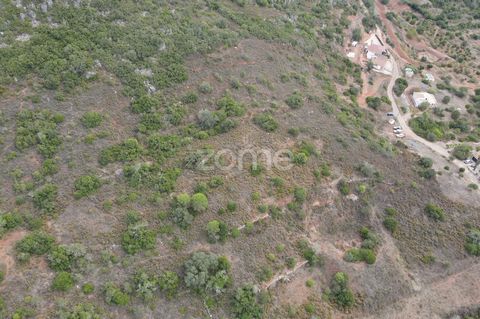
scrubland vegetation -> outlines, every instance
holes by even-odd
[[[473,208],[455,204],[441,195],[431,159],[414,156],[378,134],[378,121],[374,111],[392,103],[386,96],[366,98],[369,108],[361,108],[357,100],[363,84],[361,68],[343,56],[340,45],[377,25],[373,1],[352,2],[201,1],[174,3],[85,1],[1,3],[0,20],[0,142],[6,151],[1,155],[0,232],[0,257],[0,318],[178,318],[201,317],[242,319],[334,317],[347,312],[360,317],[369,306],[374,313],[399,294],[407,295],[406,283],[384,280],[398,269],[386,264],[381,245],[398,245],[398,255],[414,272],[427,266],[417,257],[437,248],[446,264],[466,256],[479,256],[478,217],[471,217]],[[452,121],[447,124],[426,113],[411,120],[413,131],[430,140],[449,140],[454,132],[462,131],[462,117],[452,114]],[[459,142],[453,156],[463,160],[474,150]],[[349,34],[350,17],[362,11],[361,23]],[[269,164],[269,156],[279,150],[284,152],[271,160],[288,165],[288,170]],[[400,78],[393,89],[400,96],[409,84]],[[472,114],[476,114],[478,93],[470,97]]]

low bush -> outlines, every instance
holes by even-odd
[[[278,124],[273,117],[269,112],[266,112],[255,115],[253,119],[254,124],[255,124],[267,132],[271,132],[275,131],[278,127]]]
[[[346,196],[347,195],[351,192],[350,187],[350,185],[343,179],[342,179],[338,182],[337,187],[338,191],[339,190],[341,194]]]
[[[344,257],[345,261],[350,262],[354,262],[363,261],[367,263],[368,264],[374,264],[376,260],[376,256],[373,250],[364,248],[356,249],[358,248],[351,248],[346,252]]]
[[[435,205],[435,204],[430,203],[428,204],[427,204],[424,210],[428,217],[429,217],[437,221],[444,221],[445,219],[445,213],[443,209]]]
[[[99,159],[99,163],[104,166],[110,163],[119,161],[123,162],[136,160],[142,155],[143,151],[142,147],[135,138],[130,138],[119,144],[111,146],[101,151]]]
[[[139,252],[143,250],[154,249],[156,241],[156,236],[154,232],[148,228],[146,224],[138,223],[137,224],[129,226],[127,230],[122,237],[122,246],[126,253],[130,254],[134,254]]]
[[[133,278],[133,283],[135,291],[138,296],[144,300],[148,301],[153,299],[155,291],[158,289],[158,284],[157,279],[153,276],[148,275],[145,271],[140,271],[135,274]]]
[[[22,261],[27,261],[31,255],[42,255],[49,252],[53,247],[55,241],[54,237],[44,232],[40,231],[36,231],[26,236],[21,240],[16,243],[15,248],[17,253],[17,257]]]
[[[238,288],[233,299],[232,310],[235,319],[261,319],[263,316],[263,310],[258,301],[257,295],[252,285],[248,285],[243,287]]]
[[[229,95],[224,96],[224,97],[217,101],[217,108],[222,111],[228,116],[241,116],[245,114],[245,109],[244,105],[235,100],[234,98]]]
[[[478,229],[472,229],[468,232],[466,241],[465,246],[466,251],[471,255],[476,256],[480,256],[480,230]]]
[[[292,95],[288,96],[285,102],[290,108],[295,109],[301,108],[303,105],[304,104],[303,97],[299,92],[294,92]]]
[[[228,235],[228,227],[224,222],[215,220],[212,220],[207,224],[206,229],[207,234],[208,238],[211,243],[214,243],[218,241],[223,242],[225,241]]]
[[[184,266],[185,270],[184,281],[186,286],[196,292],[201,294],[208,293],[218,295],[224,292],[231,282],[231,278],[229,274],[230,264],[226,258],[227,257],[220,257],[212,253],[196,252],[188,259]]]
[[[91,195],[97,191],[101,186],[102,183],[98,177],[93,175],[85,175],[76,179],[74,183],[74,195],[77,199]]]
[[[82,125],[86,128],[94,128],[100,126],[103,120],[103,116],[99,113],[97,112],[92,111],[84,113],[84,114],[81,119],[81,121]]]
[[[178,288],[180,283],[180,280],[178,276],[175,272],[170,271],[166,271],[161,274],[158,279],[158,283],[161,291],[165,293],[168,298],[173,298],[177,293]]]
[[[42,187],[33,193],[33,206],[47,213],[52,213],[57,209],[56,201],[58,194],[58,189],[56,185],[50,184],[46,184]]]
[[[399,96],[403,93],[408,86],[408,83],[406,79],[402,78],[397,78],[394,85],[393,90],[396,95]]]
[[[381,105],[382,105],[382,101],[380,97],[367,97],[366,100],[368,107],[369,107],[375,110],[378,110]]]
[[[8,231],[13,229],[19,226],[23,223],[23,217],[19,213],[13,212],[14,213],[7,212],[9,213],[0,214],[0,239],[2,235]]]
[[[76,268],[80,266],[84,260],[86,254],[86,250],[84,246],[80,244],[72,244],[70,245],[61,245],[54,248],[52,250],[47,257],[50,268],[56,271],[71,271]]]
[[[131,108],[133,113],[147,113],[153,111],[159,104],[159,100],[154,97],[148,95],[144,95],[134,100],[131,104]]]
[[[384,227],[392,233],[395,233],[398,227],[398,223],[394,216],[387,216],[383,221],[383,223]]]
[[[454,157],[460,160],[464,160],[470,157],[471,156],[472,148],[471,146],[464,144],[460,144],[456,146],[455,146],[452,153]]]
[[[63,292],[67,291],[72,288],[74,284],[74,280],[72,275],[68,272],[62,271],[57,274],[53,280],[52,285],[52,289],[58,291],[63,291]]]
[[[422,157],[419,161],[419,165],[423,167],[424,168],[431,168],[433,164],[433,160],[430,158],[426,157]]]
[[[130,301],[130,299],[129,295],[124,292],[116,285],[112,283],[106,283],[104,287],[105,299],[105,301],[109,304],[124,306],[128,305]]]
[[[355,298],[353,293],[349,287],[349,279],[346,273],[341,272],[337,272],[333,278],[330,285],[330,293],[328,294],[329,300],[335,304],[342,309],[347,309],[353,307],[355,303]]]

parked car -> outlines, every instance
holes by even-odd
[[[395,120],[394,119],[390,119],[388,122],[390,123],[388,124],[394,125],[395,124]]]
[[[472,163],[473,161],[471,159],[468,159],[464,160],[464,163],[467,164],[467,165]]]
[[[405,136],[405,134],[401,133],[397,134],[394,135],[398,138],[404,138]]]
[[[396,126],[392,128],[395,130],[402,130],[402,127],[400,126]]]
[[[392,112],[388,112],[387,115],[389,117],[393,117],[394,115],[394,113]]]

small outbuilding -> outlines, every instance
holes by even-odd
[[[428,103],[431,107],[435,107],[437,105],[437,101],[434,95],[426,92],[414,92],[413,95],[414,106],[418,107],[423,103]]]

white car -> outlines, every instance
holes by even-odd
[[[468,159],[464,160],[464,163],[467,164],[471,164],[472,162],[472,160],[471,159]]]
[[[405,134],[401,133],[397,134],[394,135],[398,138],[404,138],[405,136]]]
[[[388,122],[390,123],[388,124],[394,125],[395,124],[395,120],[394,119],[390,119]]]
[[[400,126],[396,126],[392,128],[395,130],[402,130],[402,127]]]

